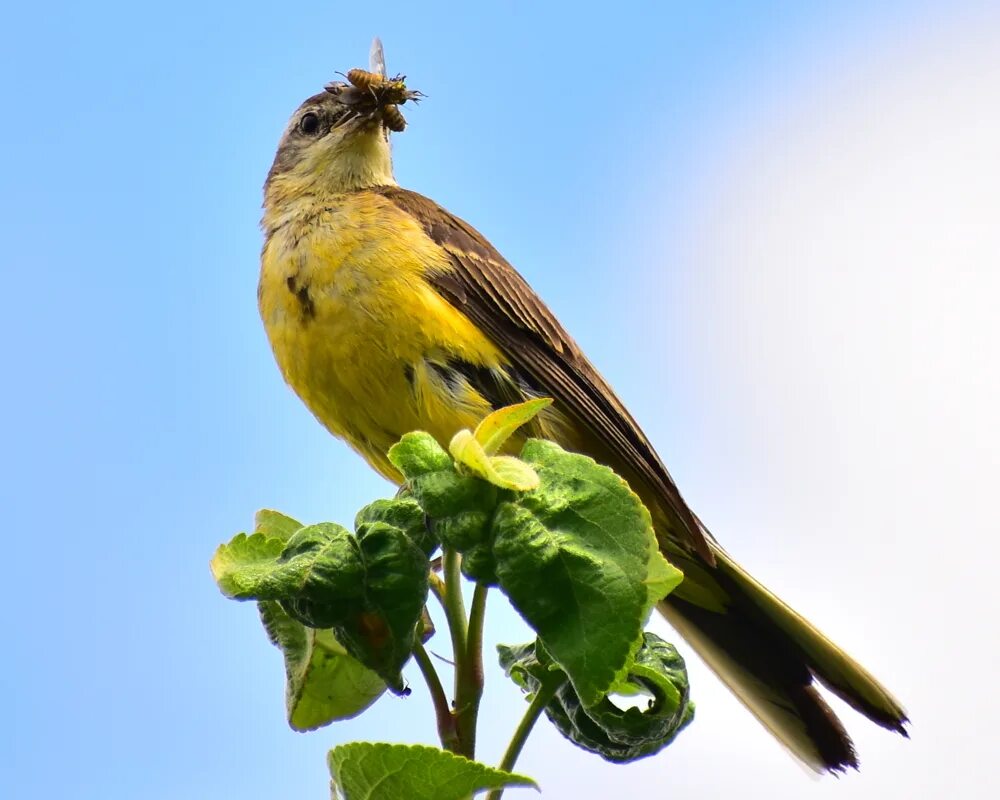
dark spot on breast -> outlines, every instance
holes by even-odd
[[[403,368],[404,375],[412,391],[415,387],[415,377],[414,366],[408,362]]]
[[[298,283],[297,276],[293,275],[286,278],[286,284],[289,290],[296,298],[299,303],[303,321],[307,321],[315,318],[315,306],[309,294],[309,286],[308,282]]]

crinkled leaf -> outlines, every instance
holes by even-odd
[[[463,466],[474,475],[500,488],[518,491],[528,491],[538,486],[538,477],[536,472],[527,464],[519,459],[509,456],[489,456],[470,430],[461,430],[452,438],[449,449],[456,462]]]
[[[445,468],[416,475],[408,480],[408,492],[427,516],[431,538],[441,542],[442,546],[462,552],[479,545],[489,536],[490,524],[498,496],[497,486],[473,476],[459,474],[450,460]]]
[[[276,511],[262,509],[255,516],[255,531],[251,534],[240,533],[228,543],[219,546],[210,563],[213,575],[221,591],[228,597],[244,600],[255,597],[262,583],[267,583],[273,575],[276,562],[291,535],[303,527],[299,522]]]
[[[668,745],[693,718],[694,706],[690,701],[687,674],[683,659],[670,644],[647,632],[628,672],[628,680],[637,690],[648,692],[652,698],[647,708],[619,709],[607,696],[594,705],[584,705],[570,682],[566,681],[559,685],[545,710],[548,717],[563,735],[582,748],[600,755],[609,761],[623,763],[656,753]],[[518,686],[529,695],[538,691],[544,680],[550,688],[556,680],[543,650],[534,644],[499,648],[501,664]]]
[[[496,769],[437,748],[420,745],[405,745],[363,742],[356,742],[339,746],[330,751],[328,757],[334,795],[345,800],[462,800],[478,791],[513,786],[537,786],[529,777]]]
[[[385,682],[349,654],[330,631],[307,628],[287,614],[276,601],[263,601],[258,604],[262,621],[270,639],[283,653],[286,671],[286,702],[289,725],[299,731],[311,730],[335,721],[354,717],[372,704],[386,689]]]
[[[220,547],[211,565],[223,592],[239,599],[277,600],[286,613],[309,628],[333,629],[338,641],[360,662],[374,671],[397,693],[405,691],[400,670],[412,651],[417,625],[427,595],[429,559],[402,529],[384,521],[367,521],[361,524],[358,537],[332,522],[302,527],[285,542],[259,534],[237,536],[230,544]]]
[[[408,480],[428,473],[449,469],[452,465],[451,457],[429,433],[419,431],[405,434],[388,452],[389,460]]]
[[[436,536],[430,531],[425,513],[417,501],[413,497],[405,496],[389,500],[385,499],[376,500],[360,510],[355,519],[355,531],[360,534],[365,526],[375,522],[383,522],[400,530],[424,552],[430,557],[439,544]]]
[[[211,562],[213,575],[224,594],[237,599],[317,601],[327,605],[347,599],[358,599],[363,593],[364,568],[355,538],[347,531],[331,522],[301,528],[286,541],[260,533],[238,535],[229,543],[220,546]],[[301,620],[315,627],[330,627],[327,623]]]
[[[496,560],[490,542],[486,542],[473,546],[462,554],[461,571],[469,579],[479,584],[489,587],[497,586],[499,582],[496,572]]]
[[[496,410],[483,419],[476,428],[474,433],[475,437],[488,455],[496,454],[513,433],[520,427],[529,422],[546,407],[552,404],[552,398],[537,398]]]
[[[650,610],[649,566],[655,542],[649,513],[621,477],[587,457],[566,452],[551,442],[528,440],[520,456],[538,471],[542,484],[534,491],[516,495],[499,503],[493,519],[495,570],[501,587],[544,644],[556,663],[565,671],[584,703],[595,704],[606,694],[639,646],[642,630]]]
[[[411,655],[415,639],[420,633],[418,626],[428,593],[429,561],[426,554],[401,530],[383,522],[374,522],[363,526],[358,536],[365,567],[364,601],[359,611],[346,616],[333,627],[337,637],[351,654],[373,670],[397,693],[406,692],[401,673],[402,667]]]
[[[470,510],[446,517],[433,520],[432,525],[435,536],[439,538],[443,546],[463,553],[484,541],[489,534],[492,517],[492,512],[477,510]]]
[[[356,538],[344,528],[334,523],[325,522],[301,528],[289,538],[275,565],[274,572],[263,581],[255,595],[256,599],[278,599],[301,603],[301,610],[292,613],[310,627],[327,628],[344,613],[352,602],[358,602],[364,593],[365,568]]]
[[[485,481],[469,475],[464,475],[457,473],[450,462],[448,468],[416,476],[408,481],[409,490],[428,516],[436,521],[472,510],[492,511],[497,501],[497,487]]]
[[[262,585],[266,584],[274,573],[277,560],[285,546],[285,541],[276,537],[269,537],[262,533],[247,534],[239,533],[229,542],[218,547],[210,563],[212,574],[223,594],[231,598],[243,600],[255,598]]]

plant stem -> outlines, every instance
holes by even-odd
[[[459,739],[456,728],[455,719],[451,712],[448,700],[437,672],[426,650],[420,642],[416,640],[413,650],[414,657],[427,684],[435,711],[439,738],[443,748],[452,752],[459,752]]]
[[[466,652],[467,626],[462,590],[462,581],[460,569],[460,554],[456,551],[448,549],[444,553],[444,608],[452,639],[454,659],[457,666],[463,660]]]
[[[559,683],[554,683],[548,686],[543,684],[539,687],[514,733],[498,768],[508,772],[512,770],[534,725],[550,700],[558,689]],[[486,800],[500,800],[503,793],[503,788],[493,790],[487,795]]]
[[[477,721],[484,683],[482,649],[486,601],[488,593],[488,587],[477,583],[474,592],[471,607],[467,632],[465,657],[456,666],[456,726],[464,754],[471,759],[475,754]]]
[[[478,583],[474,590],[467,633],[467,641],[468,667],[467,671],[468,683],[475,688],[481,694],[483,686],[483,666],[482,653],[486,603],[488,592],[488,587]]]
[[[467,742],[459,725],[465,699],[462,687],[462,676],[466,667],[468,630],[462,591],[462,578],[460,570],[460,554],[456,551],[446,548],[443,555],[443,575],[444,581],[442,601],[452,641],[454,668],[454,708],[449,712],[455,729],[458,746],[456,752],[469,758],[474,758],[474,731],[471,742]]]

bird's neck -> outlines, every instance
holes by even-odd
[[[391,149],[384,135],[380,132],[370,135],[360,135],[325,153],[319,159],[306,162],[287,172],[271,176],[265,186],[262,226],[266,232],[271,231],[300,215],[306,209],[312,209],[337,195],[385,185],[396,185],[392,167]]]

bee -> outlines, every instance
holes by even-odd
[[[349,82],[354,86],[360,89],[368,89],[372,90],[383,85],[387,80],[383,75],[365,70],[360,68],[355,68],[348,71],[346,75]]]
[[[410,100],[417,102],[423,96],[420,92],[407,89],[405,83],[405,76],[399,75],[389,79],[385,69],[384,53],[380,40],[376,37],[372,44],[369,69],[353,68],[344,75],[349,83],[334,82],[327,85],[324,89],[338,97],[343,104],[354,107],[362,113],[380,111],[382,120],[386,128],[394,132],[402,132],[406,126],[406,121],[398,106]]]
[[[388,129],[394,132],[402,132],[406,126],[406,120],[396,104],[389,104],[384,106],[382,110],[382,118],[385,125]]]
[[[359,68],[355,68],[348,71],[346,76],[351,85],[360,90],[370,92],[379,104],[400,104],[416,96],[417,94],[406,89],[404,76],[397,76],[391,79],[379,74]]]

